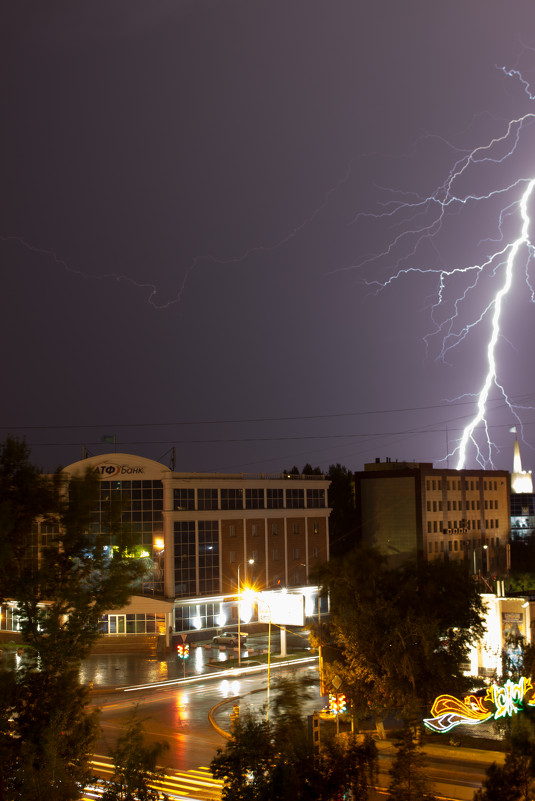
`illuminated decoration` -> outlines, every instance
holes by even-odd
[[[461,724],[478,724],[486,721],[516,714],[526,706],[535,706],[535,692],[531,679],[523,677],[517,682],[507,681],[503,686],[493,685],[488,688],[484,697],[473,694],[467,695],[462,701],[450,695],[442,695],[436,698],[431,709],[432,717],[423,721],[427,727],[440,733],[444,733]]]
[[[182,643],[177,645],[177,656],[182,659],[188,659],[189,657],[189,644],[187,643]]]
[[[490,134],[482,144],[466,149],[457,149],[452,163],[436,186],[426,195],[390,190],[388,200],[382,200],[379,211],[360,212],[355,221],[388,225],[393,231],[380,252],[370,255],[352,267],[360,269],[370,264],[384,263],[389,271],[389,278],[365,280],[365,284],[379,291],[391,287],[394,282],[414,278],[425,281],[425,294],[429,297],[429,280],[433,282],[429,306],[433,329],[423,338],[427,350],[435,337],[440,344],[436,359],[446,363],[455,349],[472,336],[476,328],[484,328],[484,352],[476,363],[481,365],[479,387],[451,400],[474,400],[474,412],[449,456],[457,458],[456,469],[464,469],[470,449],[477,463],[484,468],[491,466],[495,446],[491,439],[488,420],[489,404],[493,390],[506,404],[516,424],[521,425],[520,411],[523,407],[516,405],[509,395],[498,370],[498,343],[504,340],[503,321],[506,301],[509,305],[518,298],[517,286],[524,281],[529,301],[535,302],[535,290],[530,268],[535,251],[530,232],[535,183],[532,172],[525,173],[524,149],[530,144],[524,141],[535,119],[535,112],[529,112],[507,120],[496,134]],[[473,223],[478,206],[488,217],[486,236],[479,229],[473,239],[473,249],[463,261],[447,266],[441,251],[442,242],[454,240],[464,221],[468,227]],[[502,68],[504,75],[519,82],[530,102],[535,101],[535,94],[518,70]]]

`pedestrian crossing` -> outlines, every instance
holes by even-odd
[[[195,799],[202,801],[220,801],[223,781],[213,778],[210,770],[206,767],[199,768],[187,771],[169,770],[150,785],[162,795],[166,794],[170,800]],[[104,790],[114,771],[113,764],[109,757],[95,755],[91,761],[91,766],[98,778],[95,784],[89,785],[85,788],[82,798],[85,801],[93,801],[102,797]]]

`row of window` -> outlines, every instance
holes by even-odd
[[[467,500],[466,502],[454,500],[447,500],[447,511],[473,511],[480,510],[480,500]],[[427,512],[439,512],[443,510],[443,502],[440,500],[426,500],[426,508]],[[484,509],[499,509],[498,499],[485,499],[484,504]]]
[[[427,521],[427,533],[463,533],[472,530],[481,530],[481,519],[474,520],[448,521],[447,528],[444,528],[442,520]],[[499,528],[499,519],[484,519],[484,528],[489,529]]]
[[[428,552],[433,553],[444,552],[445,550],[452,551],[465,550],[467,551],[480,548],[479,549],[483,550],[479,540],[473,540],[472,544],[470,540],[448,540],[446,545],[444,540],[440,541],[436,540],[433,542],[428,542]],[[491,538],[489,541],[490,548],[495,548],[501,545],[499,538]]]
[[[227,488],[223,489],[209,488],[178,488],[173,490],[174,511],[208,510],[239,510],[243,509],[326,508],[326,500],[325,489],[274,488],[253,488],[244,489],[238,488]]]
[[[480,491],[480,479],[470,479],[466,478],[464,481],[464,486],[466,491]],[[454,480],[446,480],[446,491],[461,491],[462,487],[462,479],[456,479]],[[426,479],[426,487],[427,491],[436,490],[442,490],[442,479]],[[483,490],[497,491],[498,487],[497,480],[483,480]]]
[[[293,561],[303,558],[301,548],[293,548]],[[229,550],[229,563],[235,564],[237,560],[237,552],[233,550]],[[255,563],[259,563],[259,550],[251,550],[251,557]],[[272,551],[272,561],[279,561],[280,555],[279,549],[275,548]],[[319,547],[313,547],[310,552],[313,559],[319,559]]]
[[[260,528],[258,524],[251,524],[251,537],[257,537],[265,530],[263,524]],[[301,527],[299,523],[291,523],[291,533],[297,535],[301,534]],[[279,531],[279,524],[273,521],[270,526],[270,531],[272,535],[278,535]],[[236,537],[236,524],[229,524],[228,529],[228,537]],[[312,532],[317,535],[319,531],[318,521],[313,521]],[[288,529],[290,529],[290,525],[288,525]]]

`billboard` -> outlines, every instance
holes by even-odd
[[[296,593],[268,592],[260,592],[258,599],[258,621],[265,623],[269,623],[271,618],[272,624],[303,626],[305,619],[305,595]]]

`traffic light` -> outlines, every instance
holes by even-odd
[[[347,699],[345,693],[329,693],[329,707],[333,715],[344,714],[347,710]]]
[[[181,643],[177,644],[177,656],[180,658],[185,659],[189,658],[189,644],[185,643]]]

